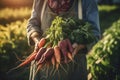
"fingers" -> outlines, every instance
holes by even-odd
[[[78,52],[79,50],[79,47],[77,45],[74,49],[73,53],[72,54],[73,58]]]
[[[85,45],[81,44],[77,45],[79,44],[75,43],[71,46],[73,46],[74,50],[72,54],[73,54],[73,58],[78,52],[78,51],[83,49],[84,47],[85,49]]]
[[[34,51],[35,52],[37,52],[39,50],[38,45],[38,43],[40,39],[40,34],[37,32],[33,32],[31,35],[31,37],[35,44]]]
[[[73,43],[72,47],[75,49],[77,46],[78,48],[78,44],[77,43]]]

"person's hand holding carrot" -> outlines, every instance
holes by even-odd
[[[79,52],[77,51],[84,49],[86,46],[82,44],[73,43],[72,47],[74,48],[73,54],[72,52],[73,57]]]
[[[31,35],[31,38],[34,42],[35,47],[34,48],[34,52],[37,52],[39,49],[38,44],[40,40],[40,36],[37,32],[33,32]]]

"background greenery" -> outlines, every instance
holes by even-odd
[[[14,7],[10,5],[6,5],[8,6],[2,4],[0,10],[0,80],[28,80],[29,68],[26,67],[23,69],[13,73],[13,74],[6,75],[6,72],[17,65],[21,62],[20,59],[23,59],[32,52],[32,47],[29,47],[27,43],[26,32],[26,27],[29,16],[30,17],[32,5],[32,1],[29,2],[31,3],[27,3],[21,6],[16,6],[16,8],[14,3]],[[98,42],[89,54],[91,54],[92,55],[88,55],[88,68],[90,73],[89,74],[89,78],[92,78],[92,80],[119,80],[120,78],[120,74],[118,71],[117,76],[114,72],[114,70],[118,70],[119,72],[120,64],[117,64],[120,60],[119,59],[115,61],[114,59],[117,58],[119,58],[120,54],[117,54],[118,53],[120,53],[120,47],[118,44],[120,44],[120,38],[116,38],[119,37],[120,37],[119,32],[120,34],[120,27],[112,27],[115,26],[116,26],[115,23],[119,21],[120,23],[120,6],[116,5],[99,5],[100,24],[101,28],[102,35],[102,39]],[[112,43],[113,44],[117,44],[115,46],[118,46],[117,51],[115,49],[116,47],[114,47],[114,51],[113,52],[113,48],[110,48],[110,55],[108,56],[109,52],[105,52],[107,48],[105,48],[103,51],[103,46],[104,47],[112,47]],[[117,34],[116,37],[111,37],[111,38],[104,39],[108,34],[114,35],[114,32],[117,32],[118,36]],[[111,66],[115,68],[110,68],[109,66],[113,64],[109,64],[114,60],[119,68],[114,67],[116,66]],[[111,39],[118,40],[118,42],[114,43],[111,42],[111,45],[108,46],[108,45],[111,40]],[[111,73],[107,78],[105,77],[99,78],[104,75]],[[100,59],[100,62],[96,65],[95,61],[99,61]],[[116,75],[112,78],[109,77],[112,75],[114,75],[112,74]],[[103,41],[104,43],[106,40],[106,44],[103,45]],[[107,59],[103,59],[105,55],[106,58],[107,56]],[[99,57],[95,57],[95,53],[97,56]],[[114,54],[115,54],[116,51],[116,54],[117,55],[111,55]],[[0,1],[4,1],[6,0],[2,0]],[[102,48],[102,49],[97,49],[99,48]],[[99,50],[101,50],[101,52],[99,52]],[[103,64],[105,65],[106,66],[103,66]],[[94,52],[97,51],[98,50],[98,52]],[[101,55],[98,54],[102,53],[101,54]],[[92,66],[92,67],[90,66],[91,64]],[[97,69],[98,67],[100,69]],[[111,56],[110,58],[108,57]],[[97,44],[97,48],[96,46]],[[19,56],[19,60],[18,58]],[[103,63],[101,63],[102,61]],[[105,64],[104,63],[105,62],[106,62]],[[113,24],[114,22],[114,25]],[[109,33],[106,33],[107,32]],[[104,35],[105,34],[107,35]],[[97,68],[96,67],[97,65]],[[113,71],[113,74],[112,73]]]
[[[120,63],[119,65],[120,59],[120,53],[119,55],[120,51],[120,6],[112,5],[111,6],[107,5],[99,5],[100,22],[102,34],[102,37],[100,41],[95,45],[94,45],[92,49],[89,53],[89,55],[87,55],[88,63],[88,68],[89,72],[88,76],[89,80],[120,80]]]
[[[120,30],[119,32],[120,28],[120,18],[119,20],[113,23],[111,27],[104,32],[103,35],[102,39],[94,46],[90,53],[90,55],[88,55],[88,68],[90,71],[89,77],[90,79],[90,74],[92,79],[93,80],[120,80],[120,54],[119,55],[120,51]]]

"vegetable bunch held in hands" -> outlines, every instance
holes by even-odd
[[[36,43],[37,49],[33,51],[33,52],[25,61],[20,64],[17,68],[27,65],[32,61],[36,61],[34,62],[38,64],[37,65],[36,74],[43,66],[49,62],[50,63],[54,65],[52,66],[56,66],[56,69],[58,69],[62,62],[66,64],[74,59],[74,56],[81,47],[81,46],[76,45],[76,46],[71,45],[75,43],[78,44],[88,44],[94,41],[94,35],[92,33],[90,27],[93,25],[91,25],[87,22],[82,21],[82,20],[71,18],[64,18],[57,16],[52,22],[51,26],[42,34],[43,38],[42,38]],[[15,67],[14,69],[16,69]],[[82,47],[83,49],[83,46]]]

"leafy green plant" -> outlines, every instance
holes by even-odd
[[[10,69],[14,66],[18,65],[21,61],[18,59],[23,59],[28,56],[31,52],[31,48],[30,48],[27,43],[26,32],[26,28],[27,20],[31,13],[31,8],[27,7],[22,7],[20,8],[1,8],[0,11],[0,73],[4,73],[4,74]],[[25,75],[28,75],[28,71],[24,71],[26,70],[28,69],[26,69],[21,71],[16,71],[16,73],[10,74],[9,77],[9,79],[14,80],[19,80],[24,79],[28,80],[28,76]],[[6,79],[8,76],[6,75],[5,75]]]
[[[118,21],[114,22],[112,26],[103,33],[103,38],[95,45],[91,51],[89,56],[88,57],[88,68],[90,71],[91,76],[92,74],[92,80],[120,80],[120,53],[119,55],[120,51],[120,18]]]
[[[88,44],[94,41],[95,39],[94,33],[93,35],[92,32],[92,25],[88,22],[86,22],[77,18],[69,17],[70,18],[65,18],[58,16],[53,20],[51,27],[50,25],[50,30],[49,28],[46,32],[46,35],[49,35],[50,39],[50,42],[55,41],[57,43],[61,40],[66,39],[64,38],[69,38],[72,43],[77,42],[75,43],[84,44]]]
[[[14,63],[15,65],[16,61],[19,61],[15,55],[16,53],[21,59],[25,56],[27,56],[28,52],[29,54],[28,49],[30,49],[27,43],[26,32],[26,28],[27,20],[23,20],[25,21],[20,21],[12,22],[11,24],[7,24],[7,26],[4,26],[0,25],[0,35],[1,33],[0,38],[0,65],[1,63],[0,67],[2,68],[0,71],[7,71],[7,69],[13,66]],[[5,62],[7,63],[4,63]]]
[[[22,7],[20,8],[4,8],[0,10],[0,19],[6,19],[4,20],[11,19],[16,19],[20,18],[23,19],[29,16],[30,16],[31,12],[31,9],[27,7]]]

